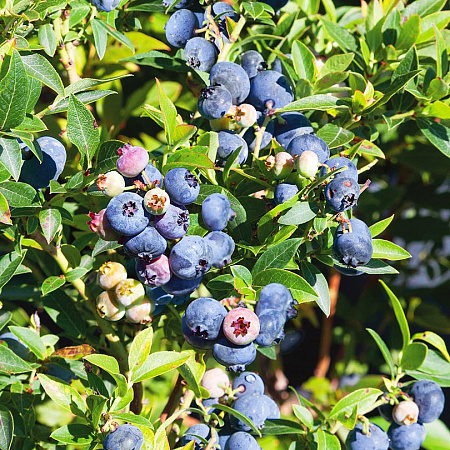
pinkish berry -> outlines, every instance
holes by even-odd
[[[143,285],[137,280],[131,279],[130,278],[122,281],[117,284],[114,291],[116,295],[118,302],[124,306],[129,307],[138,303],[144,298],[145,294],[145,290]]]
[[[256,339],[259,333],[260,329],[259,319],[255,313],[248,309],[239,307],[228,312],[223,323],[223,331],[227,339],[231,342],[238,345],[247,345]]]
[[[410,425],[418,421],[419,411],[418,405],[412,401],[402,401],[394,406],[392,413],[392,417],[395,422],[400,425]]]
[[[98,271],[97,276],[97,284],[103,289],[107,290],[112,289],[120,282],[127,278],[127,273],[125,268],[121,263],[109,261],[101,265]]]
[[[117,302],[116,297],[114,293],[110,291],[104,291],[96,298],[96,308],[99,315],[102,318],[109,321],[117,321],[123,318],[125,314],[125,307]]]
[[[137,177],[145,168],[149,162],[149,157],[148,153],[144,148],[137,146],[133,146],[130,144],[125,144],[123,147],[118,149],[117,153],[119,157],[116,164],[118,170],[124,177],[130,178]]]
[[[203,376],[201,383],[201,387],[202,386],[210,393],[210,397],[216,397],[214,398],[222,397],[226,392],[230,385],[230,381],[227,374],[223,369],[219,368],[212,368],[214,369],[207,370]]]
[[[87,222],[91,231],[96,233],[102,240],[109,241],[116,241],[121,237],[118,233],[112,229],[110,224],[105,214],[107,209],[102,209],[99,213],[95,213],[91,212],[88,215],[91,220]]]
[[[163,190],[159,188],[153,188],[146,193],[144,197],[144,207],[149,214],[158,215],[162,215],[166,212],[170,205],[170,198],[168,194]]]
[[[280,152],[275,155],[274,159],[273,170],[272,168],[273,173],[277,179],[285,179],[292,171],[294,167],[294,162],[293,158],[289,153],[285,152]]]
[[[136,305],[132,306],[126,310],[125,316],[127,321],[134,323],[146,324],[152,322],[151,314],[154,310],[155,306],[153,302],[146,296],[141,302]]]
[[[101,190],[104,195],[111,198],[122,193],[125,187],[125,181],[122,175],[115,171],[111,171],[107,173],[100,175],[96,183],[99,190]]]
[[[149,262],[144,259],[138,260],[136,264],[136,270],[138,278],[142,283],[146,285],[151,287],[155,287],[162,286],[169,282],[171,275],[170,269],[169,262],[168,258],[164,254],[159,257]]]
[[[313,178],[316,174],[319,166],[319,162],[317,154],[311,151],[307,150],[302,153],[296,160],[296,166],[298,171],[300,175],[306,178]]]

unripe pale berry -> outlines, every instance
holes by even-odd
[[[114,293],[110,291],[104,291],[96,298],[96,308],[98,313],[100,317],[109,321],[117,321],[123,318],[125,314],[125,307],[117,302],[116,297]]]
[[[238,106],[233,105],[227,114],[231,114],[238,125],[242,127],[249,127],[254,125],[257,119],[257,112],[254,106],[250,104],[242,104]]]
[[[107,290],[112,289],[120,282],[127,278],[127,273],[125,267],[121,264],[117,262],[110,261],[101,265],[98,271],[97,276],[97,284],[103,289]]]
[[[238,345],[247,345],[256,339],[260,330],[260,325],[258,317],[254,312],[246,308],[235,308],[226,314],[223,324],[223,331],[227,339],[231,342]]]
[[[125,144],[123,147],[118,149],[117,153],[119,157],[116,164],[118,170],[122,175],[126,177],[131,178],[138,176],[145,168],[149,162],[149,157],[148,153],[144,148],[137,146],[133,146],[130,144]]]
[[[272,168],[273,173],[277,179],[285,179],[292,171],[294,167],[294,159],[289,153],[285,152],[280,152],[275,155],[273,165],[273,170]]]
[[[125,179],[121,174],[116,171],[110,171],[105,174],[101,174],[97,180],[96,184],[99,190],[101,190],[104,195],[111,198],[122,193],[125,187]]]
[[[230,381],[227,374],[223,369],[219,368],[212,368],[214,369],[207,370],[203,376],[201,384],[209,392],[211,397],[222,397],[230,385]]]
[[[88,215],[91,220],[87,222],[91,231],[96,233],[102,240],[109,241],[117,241],[120,236],[117,232],[112,229],[110,224],[105,214],[107,209],[102,209],[99,213],[95,213],[91,212]]]
[[[129,307],[138,303],[144,298],[145,294],[145,289],[143,285],[137,280],[128,278],[124,280],[117,284],[115,288],[115,292],[118,302],[126,307]]]
[[[146,324],[152,321],[151,315],[155,308],[154,302],[151,301],[148,297],[144,297],[144,298],[141,302],[126,309],[125,317],[128,322],[135,323]]]
[[[309,150],[302,153],[296,160],[296,167],[300,175],[306,178],[313,178],[317,172],[319,164],[319,162],[317,154]]]
[[[392,417],[395,422],[400,425],[410,425],[418,421],[419,411],[417,404],[412,401],[402,401],[394,406],[392,413]]]
[[[210,125],[212,131],[220,131],[225,130],[238,131],[242,128],[236,123],[232,116],[225,115],[224,117],[217,119],[213,119],[209,121]]]
[[[153,188],[146,193],[144,197],[144,207],[149,214],[158,215],[162,215],[166,212],[170,205],[170,198],[168,194],[163,190],[159,188]]]

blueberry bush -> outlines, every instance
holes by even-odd
[[[450,432],[446,425],[445,388],[450,386],[448,295],[448,175],[450,148],[449,12],[445,0],[362,0],[360,6],[327,0],[206,1],[202,0],[0,0],[0,449],[211,450],[272,449],[449,450]]]

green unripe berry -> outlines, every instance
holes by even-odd
[[[151,301],[148,297],[144,297],[144,298],[141,302],[126,309],[126,320],[132,323],[146,324],[152,321],[151,315],[155,308],[154,302]]]
[[[110,291],[104,291],[96,298],[96,308],[99,315],[102,318],[109,321],[117,321],[123,318],[125,314],[125,307],[117,302],[116,297],[114,293]]]
[[[302,176],[306,178],[313,178],[316,174],[319,166],[319,162],[317,154],[311,151],[304,151],[296,160],[296,166],[298,173]]]
[[[98,271],[97,276],[97,284],[103,289],[107,290],[112,289],[120,282],[127,278],[127,273],[125,268],[121,263],[109,261],[101,265]]]
[[[138,280],[132,279],[127,279],[120,282],[115,288],[115,292],[118,302],[124,306],[129,307],[138,303],[144,298],[145,294],[145,290],[143,285]]]
[[[125,180],[123,176],[119,172],[115,171],[111,171],[104,174],[100,175],[96,183],[99,190],[101,190],[104,195],[110,198],[114,197],[120,194],[124,191],[125,185]]]

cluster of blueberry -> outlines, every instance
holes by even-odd
[[[212,349],[213,357],[228,370],[236,372],[245,370],[245,366],[252,363],[256,357],[256,350],[255,343],[262,347],[270,347],[281,341],[284,337],[284,326],[286,321],[296,316],[297,312],[295,308],[296,302],[291,293],[284,285],[277,283],[272,283],[262,289],[254,312],[243,304],[238,307],[228,311],[222,303],[210,297],[201,297],[189,304],[182,319],[182,329],[185,339],[194,347],[202,349]]]
[[[383,418],[392,423],[386,433],[379,427],[373,423],[359,424],[350,432],[346,441],[346,445],[349,450],[366,450],[375,448],[381,450],[419,450],[426,437],[425,423],[430,423],[438,419],[444,409],[445,399],[444,393],[438,384],[430,380],[419,380],[414,383],[400,395],[400,399],[388,393],[386,397],[387,403],[378,409]]]
[[[130,322],[147,323],[155,305],[163,308],[169,301],[178,304],[185,301],[188,295],[198,288],[205,273],[212,267],[220,268],[229,262],[235,247],[233,239],[222,231],[235,216],[228,199],[223,195],[216,193],[210,195],[202,202],[202,218],[207,228],[212,231],[205,236],[186,235],[190,222],[189,212],[185,206],[197,200],[200,190],[199,180],[186,168],[176,168],[169,170],[164,179],[158,169],[150,163],[147,151],[141,147],[126,144],[118,150],[117,170],[98,176],[97,187],[103,194],[111,199],[107,207],[98,213],[90,213],[89,228],[106,241],[119,240],[123,244],[125,253],[136,260],[136,272],[138,280],[128,278],[125,268],[117,263],[107,263],[99,269],[98,283],[105,291],[96,299],[100,315],[109,320],[119,320],[125,315]],[[132,188],[137,192],[126,192]]]
[[[244,372],[237,376],[231,383],[226,373],[221,368],[214,368],[205,372],[201,383],[203,387],[209,391],[211,398],[203,400],[203,405],[209,414],[215,413],[220,415],[220,411],[210,406],[219,403],[230,404],[237,411],[251,420],[257,428],[261,429],[267,419],[280,419],[280,412],[278,406],[270,397],[264,394],[265,388],[262,378],[254,372]],[[249,432],[251,428],[236,416],[232,416],[222,413],[225,424],[218,432],[205,424],[197,424],[190,427],[183,436],[181,444],[186,445],[191,441],[195,441],[195,449],[200,450],[205,448],[207,442],[214,438],[214,443],[220,445],[220,449],[233,450],[260,450],[261,448],[256,440]]]

